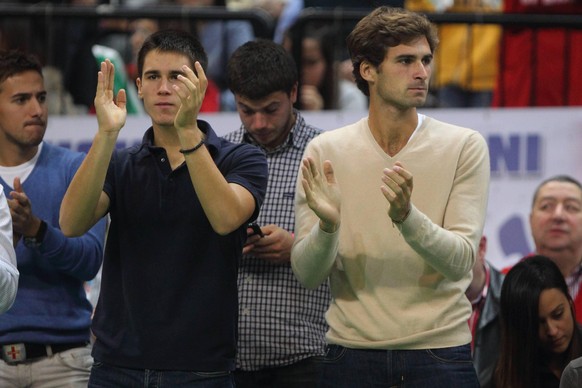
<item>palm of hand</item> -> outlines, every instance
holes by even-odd
[[[324,163],[324,174],[319,173],[312,162],[309,168],[303,167],[303,175],[304,179],[303,184],[305,191],[308,205],[323,222],[335,225],[339,224],[340,218],[340,214],[341,194],[340,189],[335,179],[330,162]]]
[[[113,99],[112,92],[109,92],[110,96],[104,96],[96,97],[95,102],[95,108],[99,126],[103,128],[109,128],[111,132],[119,131],[125,123],[127,115],[126,110],[118,106]]]

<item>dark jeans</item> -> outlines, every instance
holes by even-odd
[[[236,370],[234,374],[236,384],[236,388],[317,388],[321,375],[322,357],[312,357],[290,365],[264,369],[256,371],[248,371]]]
[[[204,388],[235,388],[234,381],[231,373],[227,371],[209,372],[173,371],[145,370],[122,368],[107,364],[95,361],[91,371],[88,388],[111,388],[115,387],[132,388],[176,388],[181,387]]]
[[[368,388],[375,387],[428,388],[450,388],[454,387],[471,388],[478,388],[479,384],[472,362],[470,352],[470,345],[456,347],[424,350],[372,350],[350,349],[335,345],[329,345],[323,366],[322,387],[329,388]]]

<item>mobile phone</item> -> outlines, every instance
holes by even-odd
[[[259,225],[255,222],[251,223],[250,222],[247,226],[253,230],[253,233],[250,235],[259,235],[261,238],[264,237],[264,234],[261,229]]]

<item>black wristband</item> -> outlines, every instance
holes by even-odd
[[[197,150],[204,145],[204,137],[199,143],[192,148],[188,149],[180,149],[179,152],[185,155],[188,154],[195,152]]]

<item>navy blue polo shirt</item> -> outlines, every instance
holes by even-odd
[[[153,146],[153,128],[145,132],[142,145],[114,152],[103,189],[110,199],[109,213],[111,220],[106,246],[100,295],[93,322],[93,330],[97,338],[93,352],[94,359],[125,368],[168,370],[221,371],[234,369],[238,314],[237,277],[238,264],[246,236],[246,225],[224,237],[214,232],[196,195],[185,163],[172,172],[165,149]],[[251,219],[255,219],[265,195],[268,174],[266,158],[256,146],[231,143],[216,136],[208,123],[199,120],[198,125],[206,135],[206,145],[216,164],[228,182],[240,184],[254,196],[257,206]]]

